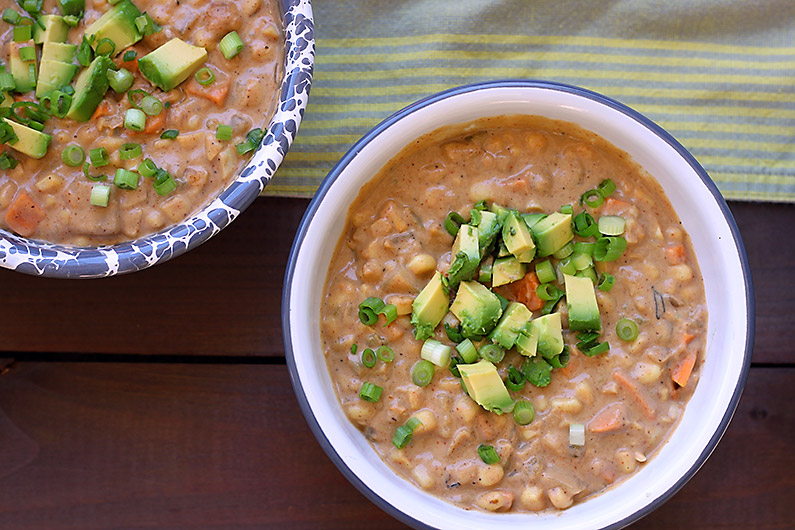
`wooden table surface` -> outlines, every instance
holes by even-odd
[[[280,306],[284,269],[291,242],[308,200],[261,198],[227,229],[201,247],[173,261],[131,275],[91,281],[41,279],[0,270],[0,292],[3,297],[0,388],[0,529],[198,528],[388,529],[405,527],[380,510],[350,485],[325,455],[307,427],[291,387],[283,353]],[[731,207],[743,235],[752,270],[757,310],[753,363],[742,400],[727,433],[705,465],[685,487],[663,506],[631,527],[637,529],[710,528],[793,528],[795,524],[795,274],[795,206],[732,202]]]

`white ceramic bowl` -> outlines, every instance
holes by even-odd
[[[310,427],[330,458],[360,491],[393,516],[417,528],[484,529],[576,529],[620,528],[644,516],[672,496],[703,464],[725,431],[738,403],[749,367],[753,340],[754,318],[751,278],[739,231],[726,204],[714,183],[690,154],[668,134],[635,111],[605,97],[582,89],[548,82],[504,81],[461,87],[426,98],[396,113],[369,132],[348,152],[326,178],[311,203],[300,226],[288,263],[283,300],[283,330],[289,368],[296,394]],[[439,127],[489,116],[520,113],[573,122],[594,132],[626,152],[660,182],[691,238],[704,279],[709,316],[707,344],[700,380],[678,426],[657,455],[626,480],[599,495],[562,512],[537,514],[491,514],[457,507],[420,490],[392,472],[343,413],[333,389],[321,347],[319,332],[319,310],[328,264],[342,231],[348,207],[362,185],[413,139]]]

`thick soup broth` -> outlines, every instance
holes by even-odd
[[[623,153],[595,135],[576,126],[539,117],[502,116],[441,129],[412,142],[371,180],[352,202],[342,236],[331,261],[322,302],[320,329],[325,358],[343,410],[388,466],[412,484],[461,507],[497,511],[537,511],[566,508],[606,489],[639,469],[670,436],[698,380],[706,339],[707,310],[702,280],[689,238],[659,185]],[[593,344],[608,343],[609,349],[585,355],[581,336],[572,327],[566,295],[550,310],[562,323],[562,338],[569,355],[546,358],[552,367],[549,384],[526,382],[519,390],[507,390],[512,401],[528,401],[535,408],[534,420],[520,424],[510,411],[491,412],[464,391],[457,367],[435,366],[429,385],[416,385],[411,372],[420,361],[424,339],[417,339],[411,319],[416,297],[438,272],[446,279],[457,256],[451,250],[455,240],[444,225],[449,212],[459,212],[466,222],[479,201],[481,207],[500,212],[500,207],[522,214],[558,212],[571,204],[574,216],[586,211],[596,220],[606,216],[621,217],[626,248],[617,260],[593,262],[593,289],[602,326]],[[528,293],[525,278],[493,288],[483,269],[505,250],[494,247],[484,259],[472,280],[509,301],[525,304],[535,321],[545,312],[534,297],[537,280]],[[398,317],[388,325],[384,314],[369,326],[359,316],[360,304],[371,296],[395,307]],[[510,371],[541,357],[524,355],[511,346],[501,360],[492,360],[502,381],[508,380]],[[430,336],[455,350],[459,319],[449,310]],[[565,252],[558,256],[537,257],[525,265],[527,277],[539,262],[549,261],[555,272],[550,288],[566,293],[561,267]],[[616,186],[598,206],[581,205],[581,196],[609,178]],[[391,363],[377,357],[372,367],[364,366],[362,352],[388,345],[395,354]],[[377,401],[360,397],[364,383],[383,388]],[[395,443],[397,429],[414,422],[409,442]],[[617,323],[630,318],[638,331],[618,337]],[[493,339],[487,336],[472,341],[483,357]],[[498,461],[480,456],[478,448],[493,447]],[[610,290],[596,287],[603,276],[615,278]],[[444,293],[453,303],[460,286]],[[573,244],[597,240],[574,235]]]

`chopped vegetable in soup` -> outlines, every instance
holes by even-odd
[[[322,304],[320,330],[327,364],[343,410],[395,472],[418,487],[463,507],[493,511],[539,511],[566,508],[604,490],[639,469],[671,434],[697,382],[706,340],[707,313],[703,285],[690,241],[660,186],[623,153],[600,138],[572,124],[525,116],[502,116],[441,129],[413,141],[368,183],[353,202],[329,269]],[[388,347],[389,357],[375,353]]]
[[[45,0],[20,2],[0,0],[0,227],[26,237],[82,246],[112,244],[150,234],[187,218],[219,194],[227,186],[263,138],[262,123],[272,113],[282,72],[283,47],[281,40],[278,7],[274,0],[187,0],[161,3],[154,0]]]

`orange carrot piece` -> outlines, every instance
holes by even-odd
[[[630,203],[613,197],[607,197],[604,202],[602,214],[610,214],[614,215],[619,213],[630,206]]]
[[[672,371],[671,376],[674,382],[681,387],[685,387],[689,379],[696,362],[697,356],[696,351],[691,351],[686,356]]]
[[[511,291],[518,302],[520,302],[527,306],[532,312],[540,309],[544,306],[544,301],[540,299],[536,293],[536,289],[540,283],[535,272],[531,271],[519,280],[510,284]]]
[[[144,133],[151,134],[159,132],[165,128],[167,119],[167,112],[165,108],[158,115],[154,116],[148,116],[146,120],[146,125],[143,131]]]
[[[656,416],[656,413],[654,409],[648,402],[635,382],[629,378],[619,370],[616,370],[613,374],[614,379],[636,400],[641,407],[644,413],[649,420],[654,420]]]
[[[685,249],[683,245],[674,245],[666,248],[665,253],[666,260],[669,265],[677,265],[683,263],[685,259]]]
[[[596,414],[588,424],[588,430],[593,433],[599,433],[612,432],[622,428],[625,424],[623,417],[623,406],[619,403],[613,403]]]
[[[111,114],[111,105],[107,100],[103,100],[97,107],[91,119],[92,120]]]
[[[218,106],[223,106],[230,89],[230,83],[217,78],[214,82],[207,86],[202,86],[192,77],[189,82],[185,85],[185,92],[191,95],[210,100]]]
[[[693,334],[688,333],[684,333],[683,338],[683,340],[685,344],[689,344],[695,337],[695,335]]]
[[[34,233],[38,225],[46,216],[46,212],[37,205],[23,189],[18,195],[8,210],[5,219],[8,226],[15,232],[24,237],[28,237]]]

